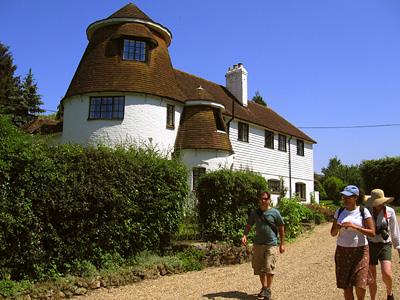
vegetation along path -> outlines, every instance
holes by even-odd
[[[147,280],[126,286],[116,288],[95,290],[84,296],[75,297],[80,300],[145,299],[242,299],[248,300],[257,299],[256,295],[259,291],[260,285],[258,277],[253,275],[250,262],[245,264],[215,268],[209,268],[202,271],[167,276],[154,280]],[[334,253],[336,245],[336,238],[329,235],[331,223],[325,223],[316,227],[313,232],[293,243],[287,244],[285,253],[279,256],[277,270],[273,285],[273,300],[290,300],[303,299],[316,300],[343,299],[342,291],[336,288],[335,282],[334,259]],[[398,254],[393,252],[394,293],[400,298],[400,267]],[[378,284],[378,299],[386,299],[384,284],[379,277]],[[370,299],[368,292],[366,299]]]

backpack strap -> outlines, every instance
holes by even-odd
[[[338,215],[337,219],[339,219],[340,214],[344,211],[345,207],[341,207],[340,209],[339,207]]]
[[[261,208],[259,208],[255,210],[260,219],[270,227],[277,237],[278,237],[278,231],[277,226],[269,221],[265,216]]]

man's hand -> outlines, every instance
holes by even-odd
[[[244,236],[243,236],[241,241],[244,246],[246,246],[247,238],[245,234]]]
[[[285,245],[283,244],[284,245],[281,244],[279,248],[280,253],[284,253],[285,249]]]

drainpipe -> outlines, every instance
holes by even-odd
[[[235,104],[234,100],[232,100],[232,116],[230,120],[228,120],[227,124],[226,124],[228,132],[228,136],[229,135],[230,123],[234,118],[234,114]]]
[[[289,163],[289,187],[290,199],[292,199],[292,183],[291,166],[291,148],[290,148],[292,136],[290,136],[289,141],[289,149],[288,153],[289,152],[288,156],[289,160],[288,165]]]

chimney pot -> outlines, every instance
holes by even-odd
[[[243,63],[239,63],[238,65],[240,67],[238,68],[243,67]]]
[[[233,66],[235,70],[236,69],[238,68],[238,65],[235,65]]]

